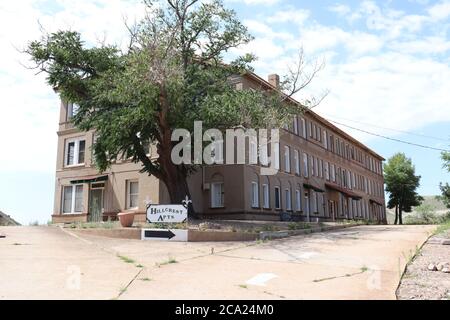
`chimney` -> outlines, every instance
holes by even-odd
[[[272,74],[268,76],[268,82],[273,86],[276,88],[279,88],[280,84],[280,78],[278,74]]]

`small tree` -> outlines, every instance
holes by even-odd
[[[450,208],[450,187],[449,183],[440,183],[441,196],[438,198],[443,201],[447,208]],[[444,161],[443,168],[447,170],[447,172],[450,172],[450,152],[443,152],[442,155],[442,160]]]
[[[223,129],[241,126],[245,128],[266,128],[279,127],[297,114],[303,111],[304,105],[286,102],[288,98],[308,85],[323,65],[315,64],[310,72],[306,72],[302,53],[297,64],[282,83],[283,94],[250,90],[236,90],[230,79],[236,75],[241,75],[252,69],[250,64],[255,58],[248,53],[226,64],[222,59],[229,50],[247,43],[252,39],[246,28],[236,17],[234,12],[225,8],[219,0],[201,2],[197,0],[168,0],[155,6],[154,1],[146,0],[148,15],[144,20],[134,26],[127,26],[130,33],[129,49],[122,53],[116,46],[101,44],[96,47],[86,47],[78,32],[62,31],[43,36],[42,40],[30,42],[27,51],[39,72],[47,73],[47,83],[59,91],[62,99],[79,104],[79,110],[73,121],[76,127],[83,131],[96,130],[96,139],[93,147],[96,165],[102,172],[118,159],[125,157],[142,164],[142,171],[161,180],[167,188],[172,203],[180,203],[189,193],[187,178],[196,168],[189,164],[173,164],[171,157],[173,148],[178,142],[171,141],[174,128],[182,128],[193,132],[194,121],[203,121],[203,129],[214,128]],[[144,146],[149,143],[156,146],[157,156],[148,157]],[[316,100],[310,98],[309,103],[314,106]]]
[[[412,212],[412,207],[420,205],[423,198],[418,195],[416,191],[420,184],[420,176],[415,176],[415,168],[412,163],[411,159],[407,158],[404,153],[397,153],[388,160],[384,167],[384,173],[386,188],[386,190],[389,194],[389,198],[387,206],[391,209],[395,208],[395,220],[394,224],[403,224],[403,212]]]

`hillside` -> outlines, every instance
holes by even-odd
[[[446,208],[446,207],[443,202],[437,199],[436,196],[423,196],[424,200],[422,204],[429,205],[434,208],[434,210],[437,215],[441,215],[446,213],[450,211],[450,209]],[[393,223],[395,219],[395,210],[391,209],[386,209],[387,211],[387,219],[389,224],[393,224]],[[411,215],[416,215],[416,211],[413,209],[414,210],[410,213],[405,213],[404,212],[403,217],[405,221],[405,218]]]

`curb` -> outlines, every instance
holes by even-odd
[[[292,230],[286,230],[270,232],[271,231],[264,231],[260,232],[259,237],[260,240],[266,240],[286,238],[292,236],[304,235],[309,234],[321,232],[332,231],[337,230],[364,225],[365,224],[349,224],[347,225],[327,226],[317,227],[313,227],[308,229]]]

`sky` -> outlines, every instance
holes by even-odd
[[[325,66],[308,89],[298,94],[299,100],[329,92],[328,96],[314,111],[331,121],[387,158],[398,152],[404,152],[415,164],[417,174],[422,176],[419,192],[424,195],[438,195],[440,181],[450,181],[450,175],[443,170],[439,151],[404,144],[376,136],[380,135],[440,149],[450,149],[450,0],[431,1],[425,0],[351,1],[223,0],[226,6],[235,10],[239,18],[255,38],[251,43],[235,50],[230,54],[252,52],[259,58],[254,64],[256,73],[265,78],[271,73],[286,74],[302,47],[307,60],[312,64],[316,61],[323,62]],[[0,97],[0,209],[23,224],[37,221],[44,223],[51,219],[54,197],[56,149],[59,112],[59,98],[45,82],[45,76],[27,68],[29,61],[22,51],[28,42],[39,38],[43,29],[49,32],[65,29],[80,31],[87,44],[92,45],[104,41],[122,46],[127,44],[127,32],[123,21],[136,22],[145,15],[142,3],[137,0],[29,0],[13,1],[5,0],[0,2]]]

